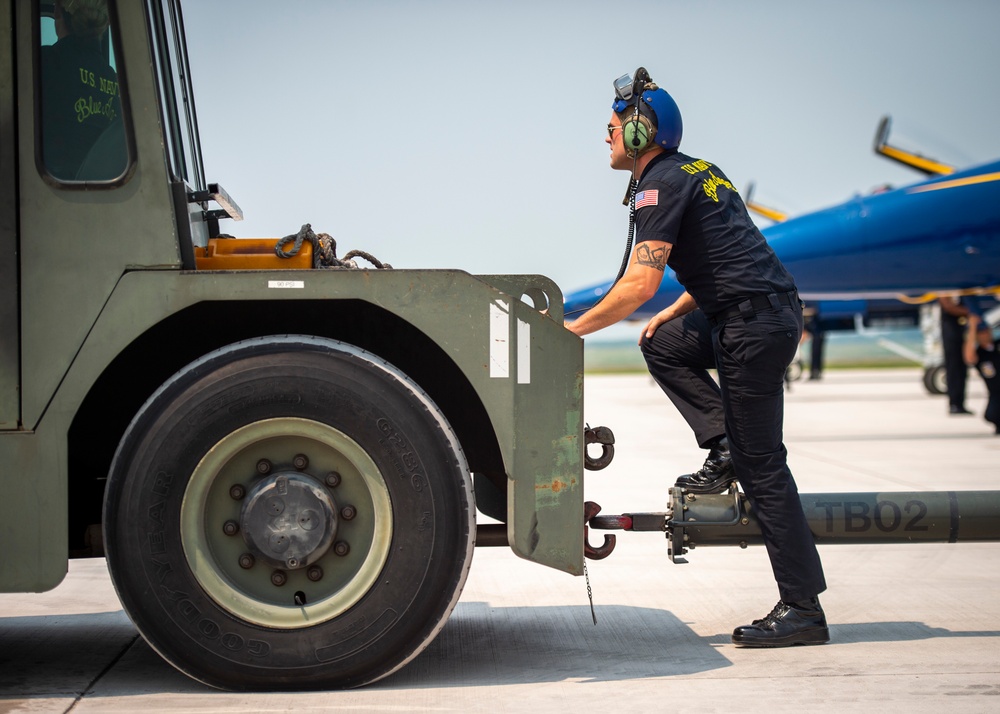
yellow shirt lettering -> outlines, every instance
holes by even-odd
[[[707,196],[715,202],[718,202],[718,188],[721,186],[733,191],[737,191],[728,180],[714,175],[715,174],[709,171],[709,178],[702,182],[703,189]]]
[[[712,167],[712,164],[703,160],[698,160],[688,164],[681,165],[681,169],[692,175],[708,169]]]

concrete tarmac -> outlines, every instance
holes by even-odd
[[[669,563],[662,533],[622,533],[610,558],[588,563],[597,625],[593,625],[586,581],[520,560],[505,548],[478,548],[462,599],[439,637],[405,669],[367,688],[343,692],[246,694],[215,691],[179,674],[144,643],[120,607],[102,559],[72,561],[65,582],[47,594],[0,594],[0,712],[239,712],[515,712],[626,711],[766,712],[869,710],[920,712],[999,712],[1000,701],[1000,543],[820,546],[830,590],[821,597],[831,625],[832,642],[823,646],[762,650],[738,649],[730,643],[731,629],[767,613],[778,598],[763,548],[702,548],[691,551],[684,566]],[[1000,489],[1000,438],[982,418],[986,393],[978,376],[970,372],[968,405],[974,416],[948,416],[946,398],[925,393],[918,369],[829,371],[821,382],[795,382],[786,398],[785,439],[800,492]],[[647,375],[586,377],[586,419],[592,426],[607,425],[616,433],[616,457],[610,468],[587,475],[586,498],[602,504],[604,514],[665,510],[667,488],[677,474],[698,468],[704,458],[686,426]]]

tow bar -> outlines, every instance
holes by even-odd
[[[929,543],[990,542],[1000,541],[1000,491],[940,491],[936,492],[896,492],[799,494],[803,510],[817,544]],[[606,535],[603,545],[594,548],[589,542],[589,529],[664,532],[668,545],[668,556],[673,563],[686,563],[685,555],[698,546],[747,546],[764,544],[760,528],[748,500],[734,482],[726,492],[715,494],[694,494],[678,487],[669,488],[667,510],[660,512],[599,515],[601,507],[593,502],[586,502],[584,510],[584,549],[586,559],[605,559],[615,547],[615,535]],[[586,443],[614,444],[614,438],[609,429],[602,427],[587,431]],[[614,455],[612,448],[596,460],[603,469]],[[593,471],[589,455],[585,466]]]
[[[817,544],[931,543],[984,542],[1000,541],[1000,491],[944,491],[940,492],[895,492],[799,494],[803,509]],[[690,493],[678,487],[669,488],[668,511],[660,513],[637,513],[600,516],[598,505],[586,522],[592,528],[605,530],[650,531],[664,532],[668,542],[668,555],[673,563],[686,563],[684,555],[698,546],[747,546],[764,544],[760,528],[747,498],[734,485],[726,493],[706,495]]]

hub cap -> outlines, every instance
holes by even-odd
[[[213,600],[239,618],[267,627],[290,628],[310,626],[333,618],[349,609],[375,584],[389,554],[393,528],[391,503],[383,475],[370,457],[351,437],[325,424],[301,418],[275,418],[249,424],[223,437],[202,459],[191,476],[181,508],[181,538],[186,560],[195,578]]]

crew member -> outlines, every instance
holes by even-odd
[[[813,381],[822,379],[822,375],[824,364],[825,334],[821,316],[818,309],[806,307],[804,312],[805,320],[805,328],[804,335],[808,335],[811,340],[810,359],[810,373],[808,379]]]
[[[91,149],[106,130],[120,117],[121,111],[117,74],[108,62],[107,53],[102,49],[101,40],[110,23],[106,0],[55,0],[55,27],[58,40],[55,44],[41,48],[42,111],[42,159],[50,174],[62,180],[82,180],[93,177],[77,175]]]
[[[615,82],[615,97],[608,132],[612,169],[631,171],[631,202],[637,240],[626,272],[599,304],[566,327],[582,337],[626,318],[655,294],[668,263],[687,291],[673,307],[679,316],[701,307],[712,326],[712,339],[725,417],[725,429],[735,473],[757,516],[781,599],[767,616],[734,630],[733,642],[746,646],[778,646],[827,643],[830,634],[818,596],[826,587],[821,563],[804,514],[782,440],[784,373],[795,353],[802,329],[802,313],[794,282],[751,220],[736,190],[720,168],[709,162],[679,153],[682,128],[679,110],[671,95],[654,85],[645,69],[639,68],[633,78],[626,75]]]
[[[968,320],[968,330],[963,350],[965,362],[977,369],[987,388],[988,396],[984,418],[994,426],[995,433],[1000,435],[1000,339],[994,340],[992,330],[978,307],[970,309]]]
[[[965,329],[970,310],[960,297],[941,297],[939,303],[941,308],[940,323],[942,348],[945,368],[947,393],[949,402],[949,415],[968,415],[972,413],[965,406],[967,378],[967,367],[963,357],[963,347],[965,340]]]

